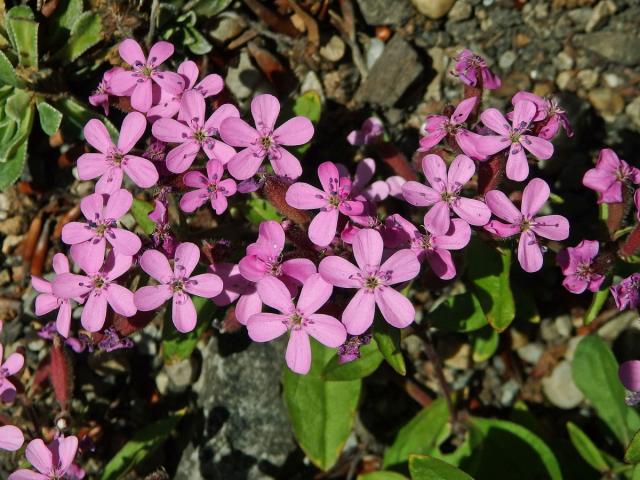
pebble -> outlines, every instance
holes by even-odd
[[[446,15],[452,9],[455,0],[410,0],[420,13],[431,19],[439,19]]]
[[[506,406],[512,405],[515,398],[520,388],[519,384],[516,380],[512,378],[506,382],[501,386],[500,401],[501,405]]]
[[[385,49],[385,42],[377,38],[372,38],[365,48],[365,59],[368,70],[369,68],[370,70],[380,57]]]
[[[616,91],[607,87],[592,89],[588,94],[588,98],[593,107],[600,113],[605,120],[610,121],[615,120],[615,116],[622,112],[624,108],[624,98]]]
[[[448,16],[449,20],[454,22],[458,22],[469,19],[473,13],[473,9],[471,5],[465,0],[458,0],[454,5],[449,12]]]
[[[26,230],[26,224],[27,218],[24,216],[14,216],[0,222],[0,234],[7,235],[16,235],[22,233]]]
[[[577,86],[577,82],[575,76],[573,72],[569,70],[563,71],[558,74],[556,78],[556,84],[560,90],[576,91]]]
[[[225,85],[236,98],[243,100],[251,96],[263,80],[262,76],[258,69],[254,67],[247,52],[243,50],[240,55],[237,67],[233,67],[229,68],[225,80]]]
[[[566,360],[562,360],[553,370],[551,376],[542,379],[542,388],[545,395],[552,404],[563,409],[571,409],[576,407],[583,401],[584,397],[582,393],[577,387],[573,381],[570,362]]]
[[[512,50],[508,50],[501,55],[498,64],[502,70],[509,70],[517,59],[516,53]]]
[[[405,23],[407,19],[411,16],[412,10],[408,0],[395,0],[391,9],[388,0],[357,0],[359,8],[366,23],[371,26],[384,25],[399,25]]]
[[[308,91],[314,91],[318,93],[324,102],[324,90],[322,84],[314,70],[310,70],[306,75],[301,85],[300,90],[301,93],[304,93]]]
[[[321,56],[332,62],[337,62],[344,56],[346,47],[344,42],[338,35],[333,35],[330,39],[319,51]]]
[[[517,351],[518,356],[524,361],[532,365],[536,364],[542,355],[544,351],[544,346],[539,343],[532,343],[519,348]]]
[[[585,26],[585,32],[591,32],[598,29],[603,26],[606,21],[608,17],[615,13],[617,9],[616,5],[612,0],[607,0],[601,1],[594,7],[590,17]]]
[[[640,50],[637,46],[637,35],[628,33],[606,31],[608,32],[594,32],[586,34],[581,34],[573,36],[573,45],[584,48],[597,54],[607,60],[629,66],[634,66],[640,63]]]
[[[572,330],[572,326],[571,317],[568,315],[563,315],[556,318],[554,322],[558,335],[564,338],[568,338],[571,334]]]
[[[633,101],[626,106],[625,111],[626,114],[631,120],[636,129],[640,130],[640,97],[636,97]]]
[[[614,73],[611,73],[607,72],[609,73],[604,73],[602,76],[605,85],[611,88],[616,88],[620,87],[623,83],[623,79],[618,75]]]
[[[215,27],[209,31],[210,37],[219,42],[224,43],[238,36],[246,27],[244,20],[239,16],[228,12],[223,15],[221,15],[216,18],[217,22]]]
[[[633,311],[626,311],[610,320],[597,331],[598,335],[606,341],[613,342],[621,332],[630,326],[634,320],[638,319],[638,314]]]
[[[23,235],[7,235],[4,239],[2,245],[2,255],[8,255],[15,250],[15,248],[19,246],[22,242],[25,236]]]
[[[173,393],[181,393],[187,390],[194,380],[194,364],[192,359],[190,358],[178,362],[165,365],[164,370],[166,373],[168,379],[167,390]]]
[[[574,65],[574,61],[573,57],[566,52],[562,51],[556,55],[553,61],[556,67],[561,70],[568,70],[572,69]]]
[[[598,82],[599,78],[599,74],[596,70],[590,69],[585,69],[587,70],[582,70],[577,74],[577,78],[583,88],[590,89],[595,87]]]

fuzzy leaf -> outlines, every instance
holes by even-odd
[[[209,53],[213,47],[211,43],[195,28],[191,26],[185,26],[184,28],[188,41],[185,41],[185,44],[193,54],[198,55],[203,55]]]
[[[373,339],[369,344],[360,348],[360,358],[344,364],[339,364],[339,358],[337,354],[333,356],[324,369],[323,376],[326,380],[336,381],[355,380],[368,376],[375,371],[383,360],[383,357]]]
[[[473,292],[469,291],[448,298],[442,303],[432,312],[427,315],[430,324],[442,330],[454,332],[469,332],[477,330],[487,325],[487,320],[479,300]]]
[[[632,439],[625,452],[624,460],[628,463],[636,464],[640,463],[640,430],[637,430]]]
[[[13,94],[7,99],[6,106],[6,112],[9,117],[19,124],[22,122],[32,98],[32,96],[25,90],[19,89],[15,89]]]
[[[220,13],[228,7],[232,2],[232,0],[196,0],[195,4],[192,6],[192,10],[198,15],[210,18]]]
[[[567,422],[567,428],[571,442],[583,459],[592,467],[602,473],[609,471],[609,466],[596,446],[586,434],[577,426],[571,422]]]
[[[14,67],[4,53],[0,50],[0,83],[1,83],[13,86],[18,86],[18,79]]]
[[[103,115],[97,113],[72,97],[64,97],[54,105],[60,110],[64,117],[64,122],[62,123],[63,133],[64,137],[71,136],[80,139],[84,139],[83,132],[84,125],[92,118],[98,118],[104,123],[113,139],[117,139],[119,132],[117,128]]]
[[[426,455],[411,455],[409,458],[409,468],[412,480],[474,480],[469,475],[452,465],[439,459]]]
[[[381,318],[377,318],[373,332],[374,339],[382,355],[387,362],[395,371],[401,375],[406,375],[406,365],[402,354],[400,342],[401,342],[401,331],[391,326]]]
[[[102,29],[100,17],[98,13],[88,11],[81,14],[76,20],[72,27],[70,37],[65,46],[56,56],[56,57],[68,62],[71,62],[75,60],[86,51],[98,43],[102,40]]]
[[[44,132],[48,135],[52,135],[56,133],[60,126],[62,119],[62,113],[52,106],[45,102],[38,102],[37,107],[39,114],[40,124]]]
[[[352,429],[361,389],[361,380],[349,381],[330,381],[322,379],[322,374],[327,364],[335,353],[335,349],[328,349],[311,338],[312,352],[312,364],[310,372],[306,375],[298,375],[286,368],[283,377],[284,397],[289,413],[294,433],[302,449],[310,460],[319,468],[326,471],[335,464]]]
[[[58,5],[53,16],[50,19],[48,23],[48,28],[51,32],[49,40],[51,45],[57,46],[63,42],[69,37],[71,30],[78,19],[83,12],[83,0],[68,0]]]
[[[628,445],[634,432],[640,428],[640,416],[637,411],[627,406],[624,401],[625,391],[618,377],[618,364],[612,352],[601,338],[594,336],[586,336],[578,343],[572,360],[572,375],[575,383],[591,403],[599,417],[606,423],[622,445]]]
[[[26,6],[17,6],[10,9],[6,15],[5,25],[11,41],[18,54],[18,61],[20,65],[24,67],[38,69],[38,24],[34,19],[34,15],[31,9]]]

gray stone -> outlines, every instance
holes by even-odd
[[[233,67],[229,68],[225,81],[225,85],[238,100],[242,101],[249,97],[264,84],[264,78],[258,69],[254,67],[247,52],[243,50],[240,56],[237,67]]]
[[[361,103],[370,103],[388,107],[393,106],[400,98],[411,84],[419,77],[423,70],[422,63],[413,47],[396,33],[386,46],[382,54],[371,69],[365,81],[361,84],[356,93],[355,100]]]
[[[420,13],[432,19],[438,19],[446,15],[452,7],[455,1],[456,0],[411,0],[413,4]]]
[[[458,0],[454,5],[449,12],[448,17],[452,22],[457,22],[469,19],[472,16],[473,12],[472,6],[465,0]]]
[[[194,362],[191,358],[167,365],[164,368],[168,378],[168,383],[167,387],[169,392],[176,393],[180,393],[186,391],[187,389],[192,383],[194,379]]]
[[[509,70],[517,59],[516,53],[512,50],[508,50],[501,55],[499,61],[499,65],[501,69],[505,70]]]
[[[605,22],[608,17],[616,12],[616,6],[614,2],[610,0],[603,0],[598,3],[593,9],[592,13],[585,27],[586,32],[591,32],[601,27]]]
[[[202,410],[203,418],[197,425],[202,429],[201,436],[196,436],[184,451],[175,476],[176,480],[261,480],[293,477],[282,471],[288,456],[296,450],[285,405],[281,397],[281,380],[283,361],[283,342],[251,343],[243,350],[238,337],[221,339],[213,336],[202,352],[202,371],[192,390],[197,394],[197,406]]]
[[[330,61],[335,62],[339,61],[344,55],[346,47],[344,42],[338,35],[333,35],[325,45],[321,47],[319,51],[320,55]]]
[[[226,11],[225,14],[221,15],[216,18],[216,22],[214,28],[210,30],[209,34],[213,39],[223,43],[228,41],[238,36],[246,27],[245,21],[238,15]]]
[[[563,360],[554,369],[550,377],[542,379],[542,388],[545,395],[552,404],[563,409],[571,409],[576,407],[581,403],[584,398],[583,394],[577,387],[573,381],[570,362]]]
[[[625,107],[625,112],[631,120],[636,129],[640,130],[640,97],[637,97]]]
[[[541,344],[537,343],[532,343],[524,346],[518,349],[517,352],[518,356],[524,361],[532,365],[536,364],[544,352],[544,348]]]
[[[573,36],[573,42],[575,46],[584,48],[597,54],[607,60],[629,66],[633,66],[640,63],[640,50],[637,45],[637,35],[629,33],[615,32],[610,32],[596,32],[585,34],[581,34]]]
[[[392,9],[388,0],[357,0],[358,5],[366,23],[371,26],[382,25],[396,25],[404,23],[410,16],[412,12],[410,3],[406,0],[394,0]]]

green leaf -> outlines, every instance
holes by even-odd
[[[137,199],[134,198],[131,209],[131,213],[138,224],[144,232],[145,234],[149,235],[154,232],[155,227],[155,223],[148,216],[150,212],[154,210],[154,205],[149,202]]]
[[[586,336],[578,343],[572,360],[572,375],[575,383],[585,396],[590,401],[599,417],[606,423],[622,445],[627,445],[630,441],[633,433],[640,428],[640,416],[633,408],[629,408],[624,402],[625,390],[618,378],[618,364],[613,354],[603,340],[595,336]]]
[[[48,135],[54,135],[57,131],[59,129],[62,118],[62,113],[52,106],[43,101],[37,104],[37,108],[39,113],[40,124],[44,132]]]
[[[360,475],[358,475],[357,480],[407,480],[407,477],[398,473],[390,471],[378,471]]]
[[[584,325],[589,325],[598,315],[604,306],[609,295],[610,289],[610,281],[605,280],[602,287],[598,291],[593,294],[592,300],[584,318]]]
[[[15,89],[13,94],[7,100],[5,110],[8,116],[18,123],[21,123],[30,103],[31,103],[32,95],[25,90],[19,89]]]
[[[61,128],[66,131],[65,136],[73,136],[79,139],[84,139],[83,132],[84,125],[92,118],[97,118],[103,122],[113,139],[117,140],[120,131],[103,115],[97,113],[72,97],[64,97],[56,103],[56,107],[62,112],[64,121]]]
[[[640,430],[637,430],[632,439],[625,452],[624,460],[628,463],[636,464],[640,463]]]
[[[553,451],[536,435],[522,426],[504,420],[488,419],[473,417],[470,430],[473,455],[468,460],[465,470],[477,478],[503,478],[504,472],[509,472],[509,478],[516,478],[520,480],[535,480],[539,479],[562,480],[561,470]]]
[[[189,38],[189,42],[185,42],[191,52],[196,55],[203,55],[208,53],[212,50],[213,46],[196,28],[189,26],[185,26],[184,29]]]
[[[319,468],[326,471],[335,464],[345,443],[351,432],[359,399],[361,388],[361,380],[336,382],[324,380],[321,375],[336,350],[322,346],[311,338],[312,352],[312,363],[310,372],[306,375],[299,375],[286,368],[283,377],[284,397],[289,413],[294,433],[301,447],[309,459]]]
[[[56,54],[56,58],[69,62],[76,60],[79,56],[102,40],[102,31],[100,15],[97,13],[88,11],[81,14],[75,21],[71,30],[71,34],[63,49]]]
[[[206,17],[210,18],[220,13],[228,7],[232,2],[232,0],[196,0],[191,8],[197,15]]]
[[[50,30],[49,41],[51,45],[57,45],[65,41],[68,37],[71,30],[83,11],[83,0],[68,0],[59,4],[56,9],[54,14],[50,19],[48,23],[48,29]]]
[[[10,9],[6,15],[5,25],[11,41],[18,54],[18,60],[20,65],[24,67],[38,68],[38,24],[34,19],[34,15],[31,9],[26,6],[17,6]]]
[[[494,248],[475,237],[469,244],[467,255],[471,260],[468,265],[467,276],[473,284],[474,291],[480,301],[488,321],[493,328],[500,332],[506,329],[515,317],[515,304],[510,284],[511,251],[508,249]]]
[[[428,455],[411,455],[409,458],[409,468],[412,480],[473,480],[471,477],[461,470],[443,461]]]
[[[468,291],[448,298],[427,316],[430,324],[442,330],[454,332],[469,332],[477,330],[487,325],[487,320],[479,300],[473,292]]]
[[[318,92],[310,90],[297,97],[293,106],[294,114],[306,117],[316,124],[320,118],[322,110],[322,105],[321,98]]]
[[[18,146],[11,157],[5,162],[0,164],[0,191],[11,185],[19,179],[25,166],[28,141],[26,138],[25,141]]]
[[[263,221],[270,220],[280,221],[283,219],[272,204],[265,200],[257,197],[253,197],[247,201],[248,209],[246,216],[248,221],[254,224],[258,224]]]
[[[401,375],[406,375],[406,366],[401,349],[401,330],[391,326],[385,321],[378,317],[373,332],[373,337],[378,348],[387,362],[395,371]]]
[[[599,472],[604,473],[609,470],[609,466],[594,443],[590,439],[579,427],[571,422],[567,422],[567,428],[571,442],[583,459],[591,466]]]
[[[14,86],[18,86],[18,79],[14,67],[4,53],[0,50],[0,82],[9,85]]]
[[[108,463],[104,468],[101,476],[101,480],[112,480],[123,478],[125,474],[129,472],[163,445],[177,426],[180,420],[183,416],[185,412],[178,412],[147,426],[137,432]]]
[[[499,342],[499,335],[497,331],[487,326],[486,327],[470,333],[470,338],[472,342],[473,350],[472,359],[478,363],[487,360],[496,352]]]
[[[339,364],[339,358],[337,354],[333,356],[324,369],[323,376],[326,380],[336,381],[355,380],[366,377],[374,372],[383,360],[383,357],[378,348],[373,338],[370,343],[360,348],[360,358],[343,364]]]
[[[383,467],[387,468],[399,465],[407,462],[411,454],[427,454],[434,453],[437,448],[437,444],[443,432],[447,427],[449,420],[449,412],[444,398],[438,398],[420,412],[410,421],[400,429],[392,445],[384,452]]]
[[[190,357],[197,345],[198,340],[214,318],[217,308],[210,299],[196,296],[192,296],[192,300],[194,304],[197,314],[197,321],[196,328],[189,332],[183,333],[179,332],[173,324],[171,307],[166,309],[164,320],[162,348],[164,360],[166,364],[175,363]]]

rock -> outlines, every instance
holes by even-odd
[[[406,0],[395,0],[392,9],[390,6],[388,0],[357,0],[359,8],[367,24],[372,26],[383,25],[396,25],[403,24],[411,15],[412,11],[410,3]]]
[[[238,100],[244,100],[251,96],[264,82],[262,75],[258,69],[254,67],[246,50],[242,50],[237,67],[233,67],[229,68],[225,79],[225,85]]]
[[[562,51],[556,55],[553,60],[554,64],[558,69],[563,70],[569,70],[573,68],[574,64],[574,58],[565,51]]]
[[[448,16],[449,20],[454,22],[458,22],[469,19],[473,13],[473,9],[471,5],[465,0],[458,0],[453,6],[449,12]]]
[[[585,30],[586,25],[591,17],[592,13],[592,9],[587,7],[582,8],[578,8],[570,10],[567,15],[571,20],[575,26],[575,30]]]
[[[556,318],[554,322],[556,330],[559,336],[563,338],[567,338],[571,335],[572,327],[571,317],[568,315],[563,315]]]
[[[166,373],[168,381],[167,386],[167,391],[174,393],[181,393],[187,390],[188,387],[192,384],[195,370],[193,360],[189,357],[188,359],[166,365],[165,365],[164,370]]]
[[[460,370],[465,370],[471,367],[471,346],[467,343],[452,343],[446,346],[447,350],[449,350],[449,354],[453,353],[452,355],[444,359],[444,364],[449,368]],[[452,348],[454,352],[451,352]]]
[[[577,79],[572,71],[562,71],[557,75],[556,80],[556,84],[560,90],[564,90],[575,91],[577,87]]]
[[[625,111],[627,115],[631,120],[635,127],[640,130],[640,97],[636,97],[633,101],[626,106]]]
[[[193,390],[197,397],[197,405],[202,411],[203,416],[194,426],[201,431],[194,432],[191,442],[183,452],[176,474],[175,480],[265,480],[275,478],[295,478],[290,465],[285,466],[287,459],[297,448],[290,429],[290,423],[281,394],[281,378],[283,362],[283,342],[257,343],[244,344],[244,333],[222,339],[212,337],[202,352],[202,371],[199,378],[193,386]]]
[[[629,66],[634,66],[640,63],[640,50],[637,46],[637,36],[634,34],[629,34],[621,32],[594,32],[586,34],[578,34],[573,37],[573,44],[578,47],[584,48],[597,54],[607,60]]]
[[[504,406],[508,406],[512,405],[516,395],[520,389],[520,385],[516,380],[512,378],[506,382],[501,386],[500,399],[500,404]]]
[[[616,115],[622,112],[624,108],[624,100],[620,94],[616,91],[607,87],[592,89],[588,94],[588,99],[592,105],[602,116],[606,121],[613,121]]]
[[[536,364],[544,352],[544,348],[541,344],[537,343],[532,343],[519,348],[517,351],[518,356],[524,361],[532,365]]]
[[[437,19],[441,18],[447,14],[454,4],[455,0],[410,0],[420,13],[432,19]]]
[[[512,50],[508,50],[500,56],[499,63],[500,68],[505,71],[510,69],[515,61],[516,61],[517,57],[516,53]]]
[[[319,52],[321,56],[332,62],[337,62],[344,56],[346,47],[344,42],[338,35],[333,35],[327,43],[327,44],[320,48]]]
[[[616,88],[620,87],[623,83],[623,79],[618,75],[614,73],[607,72],[602,75],[603,80],[605,85],[611,88]]]
[[[355,95],[356,102],[377,104],[382,106],[391,107],[397,102],[411,84],[419,77],[423,70],[422,63],[413,47],[396,33],[386,46],[382,54],[371,69],[366,79],[360,86]]]
[[[596,86],[597,82],[598,82],[599,76],[598,72],[592,69],[585,69],[587,70],[582,70],[577,74],[577,78],[583,88],[590,89]]]
[[[17,235],[25,232],[27,228],[27,224],[28,218],[24,216],[14,216],[0,222],[0,234],[5,235]]]
[[[385,43],[381,40],[377,38],[372,38],[365,48],[365,59],[368,70],[373,67],[384,51],[385,47]]]
[[[613,342],[623,330],[627,329],[632,323],[632,322],[638,318],[638,314],[634,311],[626,311],[611,319],[600,328],[597,333],[601,337],[606,341]]]
[[[593,9],[590,17],[585,26],[586,32],[591,32],[601,27],[605,22],[608,17],[615,13],[617,9],[615,3],[610,0],[603,0],[598,3]]]
[[[321,82],[316,73],[311,69],[306,75],[300,87],[300,92],[304,93],[308,91],[314,91],[318,93],[324,102],[324,90]]]
[[[577,387],[573,381],[571,370],[571,364],[567,360],[563,360],[555,367],[550,377],[542,378],[542,388],[545,395],[552,404],[563,409],[571,409],[576,407],[581,403],[584,398],[583,394]]]
[[[229,12],[223,16],[217,16],[214,28],[209,31],[210,37],[219,42],[224,43],[238,36],[246,28],[246,24],[240,16]]]

